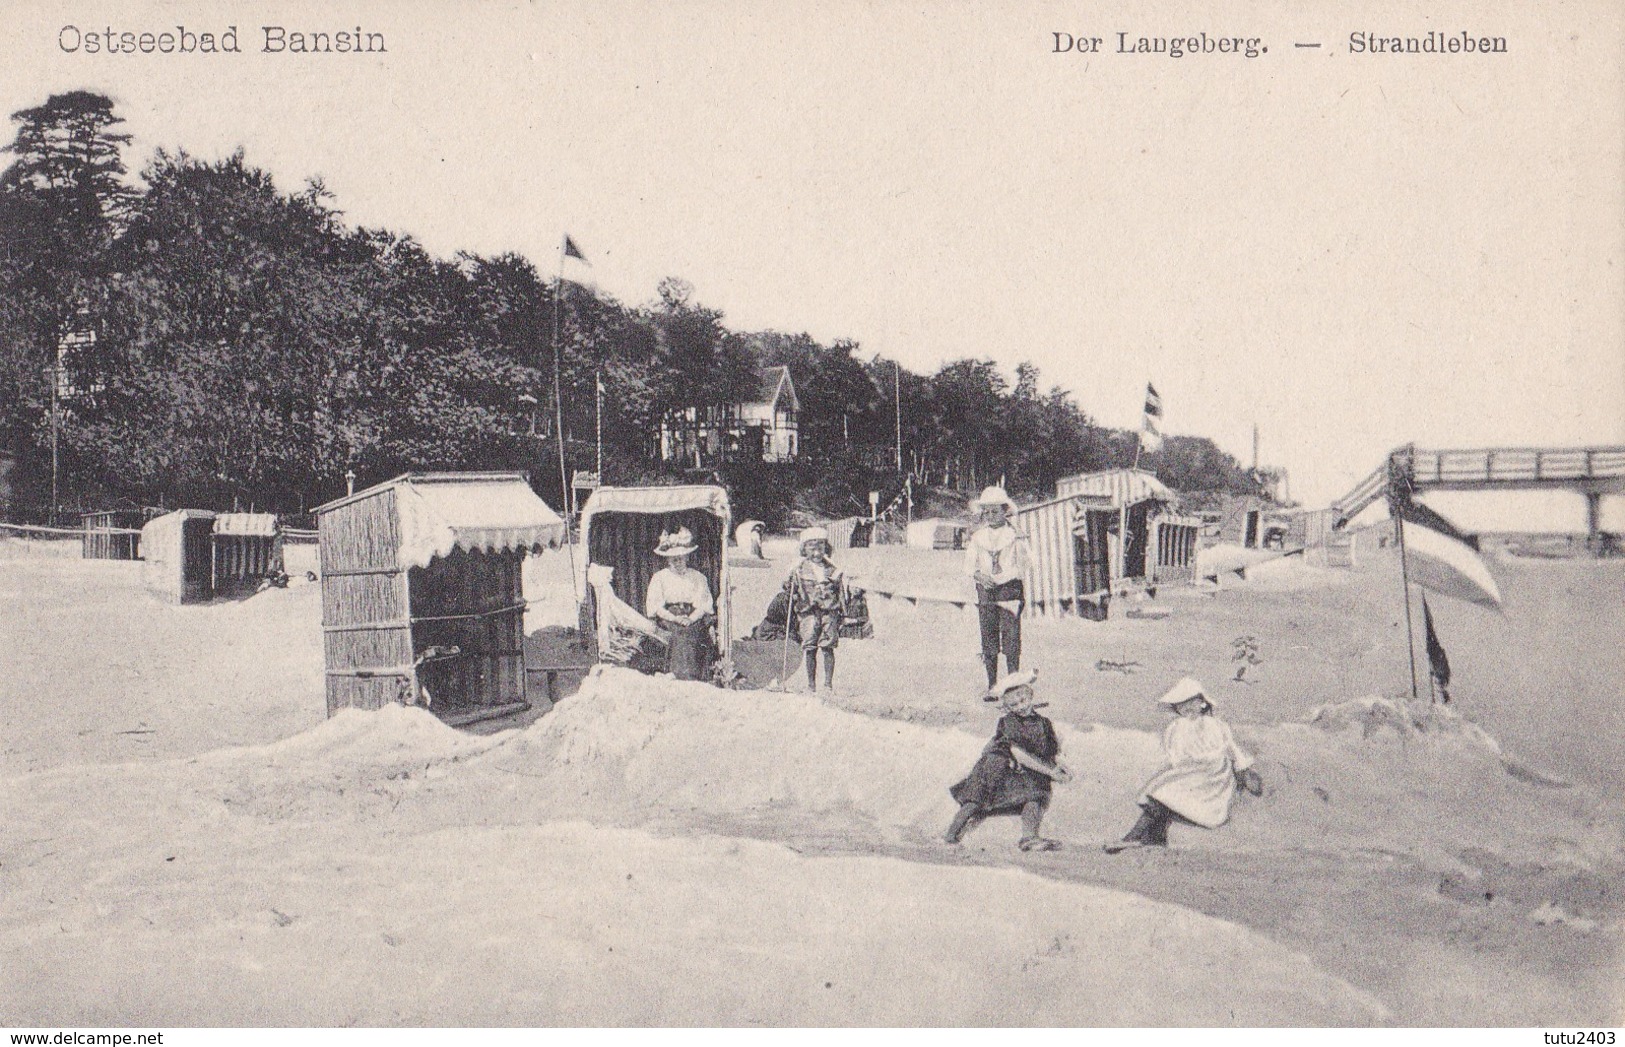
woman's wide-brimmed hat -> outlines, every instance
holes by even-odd
[[[978,497],[971,502],[971,507],[978,510],[994,505],[1004,505],[1010,513],[1015,513],[1018,507],[1003,488],[998,486],[987,486]]]
[[[1207,698],[1203,687],[1200,682],[1190,677],[1185,677],[1178,681],[1156,700],[1160,703],[1172,707],[1177,706],[1192,699],[1200,699],[1211,708],[1211,703]]]
[[[1020,687],[1031,686],[1034,682],[1038,674],[1035,670],[1019,670],[1010,673],[1000,679],[988,689],[984,696],[984,701],[991,702],[1000,701],[1010,692]]]
[[[662,535],[657,547],[654,551],[656,555],[664,557],[672,557],[693,554],[698,548],[690,530],[685,527],[680,527],[674,532],[670,532]]]

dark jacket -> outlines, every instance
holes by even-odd
[[[1054,763],[1059,753],[1059,744],[1052,722],[1036,713],[1025,716],[1012,712],[1001,717],[994,735],[969,775],[950,789],[951,796],[961,804],[972,803],[990,814],[1018,811],[1025,803],[1035,800],[1047,801],[1051,794],[1052,782],[1050,776],[1028,769],[1015,761],[1010,748],[1015,746],[1048,763]]]

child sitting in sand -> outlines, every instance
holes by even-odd
[[[1115,854],[1132,847],[1167,846],[1167,827],[1176,817],[1205,828],[1216,828],[1226,823],[1237,786],[1256,796],[1262,792],[1262,780],[1252,768],[1253,757],[1239,747],[1228,724],[1215,715],[1200,683],[1187,676],[1157,700],[1177,715],[1165,730],[1162,745],[1169,765],[1145,785],[1140,800],[1142,815],[1123,840],[1105,845],[1106,853]]]
[[[1033,682],[1038,674],[1028,670],[1011,673],[992,685],[983,700],[1000,702],[1005,711],[994,734],[968,777],[951,788],[950,793],[961,805],[944,837],[947,843],[958,844],[969,827],[990,815],[1019,813],[1022,820],[1022,851],[1050,851],[1060,849],[1060,842],[1039,836],[1040,825],[1050,799],[1052,781],[1069,782],[1071,773],[1055,760],[1060,747],[1052,723],[1036,711],[1042,704],[1034,702]]]

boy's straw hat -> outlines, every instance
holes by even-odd
[[[672,557],[692,554],[698,549],[690,529],[680,526],[675,532],[666,533],[661,536],[658,546],[654,551],[656,555],[664,557]]]
[[[980,510],[992,505],[1001,504],[1007,507],[1008,511],[1013,514],[1017,511],[1018,507],[1003,488],[999,486],[987,486],[982,492],[980,496],[971,502],[971,508]]]
[[[1035,670],[1019,670],[1010,673],[1000,679],[988,689],[984,696],[984,701],[991,702],[999,701],[1009,692],[1019,687],[1032,685],[1038,674]]]

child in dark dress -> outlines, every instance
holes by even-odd
[[[1052,723],[1037,712],[1032,685],[1037,673],[1027,670],[1009,674],[990,688],[984,700],[1000,702],[1005,711],[994,734],[969,776],[949,790],[960,807],[944,837],[949,844],[958,844],[969,827],[990,815],[1019,813],[1022,820],[1022,851],[1048,851],[1060,849],[1060,842],[1039,836],[1040,825],[1050,799],[1052,782],[1068,782],[1071,773],[1055,760],[1060,748]]]

